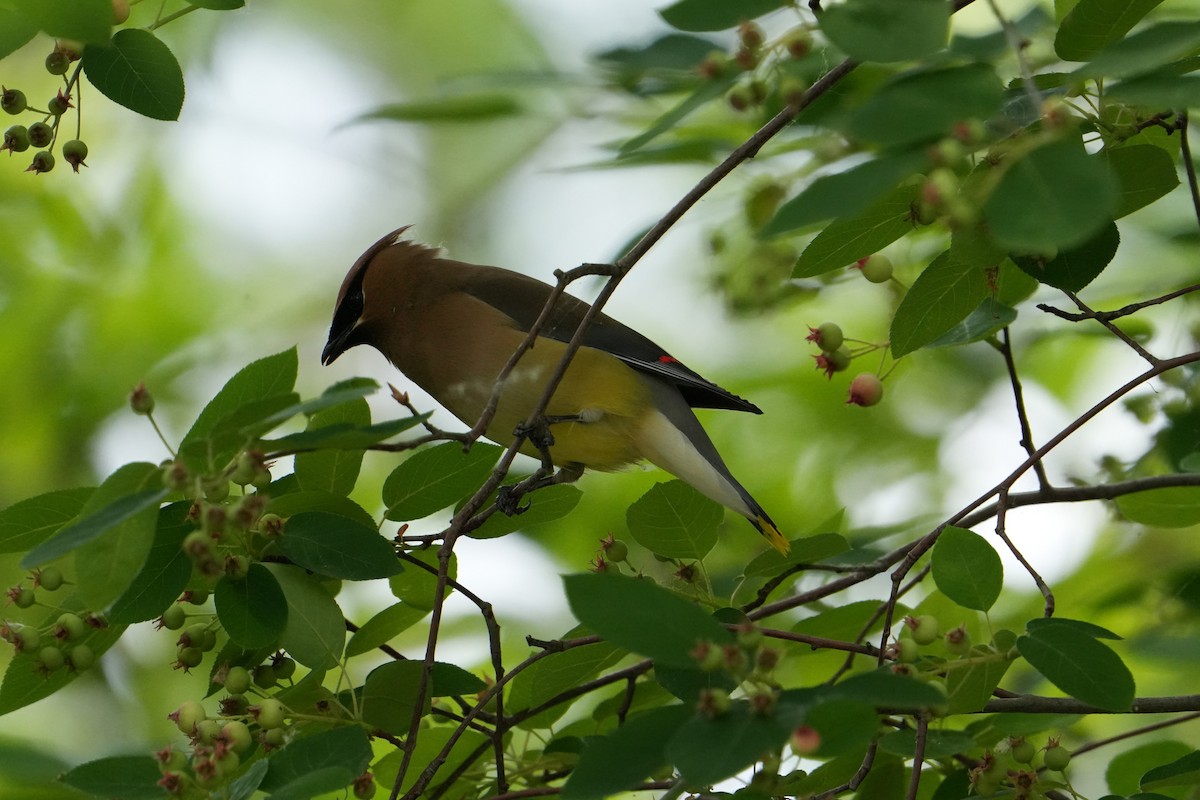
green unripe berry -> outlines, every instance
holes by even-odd
[[[197,647],[183,647],[178,650],[177,657],[177,665],[185,669],[189,669],[199,666],[203,659],[203,651]]]
[[[253,670],[253,680],[255,685],[262,689],[269,689],[275,686],[278,681],[278,676],[273,666],[268,664],[264,664],[257,667]]]
[[[783,37],[783,44],[786,50],[791,57],[797,59],[805,57],[811,50],[813,42],[812,34],[805,28],[793,28]]]
[[[257,490],[262,491],[269,487],[273,480],[269,469],[264,465],[257,470],[251,485]]]
[[[628,556],[628,546],[624,541],[617,539],[613,539],[603,544],[604,556],[609,562],[616,563],[624,562]]]
[[[748,88],[741,86],[735,86],[726,94],[726,100],[733,109],[740,112],[745,111],[753,105],[753,97]]]
[[[64,96],[59,94],[49,100],[47,106],[48,111],[51,115],[56,117],[60,116],[66,112],[70,106],[69,100]]]
[[[249,452],[244,452],[239,455],[234,469],[230,477],[231,481],[240,486],[251,484],[261,464],[261,459],[255,458]]]
[[[199,723],[207,719],[207,715],[204,708],[198,701],[191,700],[185,702],[168,716],[176,725],[180,732],[190,736],[194,731]]]
[[[267,697],[255,706],[251,706],[250,711],[261,728],[267,731],[280,728],[284,725],[286,712],[281,702],[274,698]]]
[[[55,591],[62,586],[64,579],[63,575],[60,569],[53,566],[42,568],[37,574],[36,579],[37,585],[51,592]]]
[[[1028,764],[1032,762],[1036,754],[1036,750],[1032,744],[1025,739],[1010,739],[1010,753],[1016,762],[1022,764]]]
[[[971,643],[970,636],[963,625],[961,625],[945,633],[944,639],[945,645],[948,652],[953,655],[963,655],[969,652],[971,647]]]
[[[197,530],[188,534],[183,541],[182,548],[194,562],[211,558],[213,553],[213,544],[212,537],[206,532]]]
[[[28,133],[30,145],[36,148],[42,148],[48,146],[53,139],[54,132],[52,127],[46,123],[42,122],[36,122],[28,127]]]
[[[186,593],[186,601],[193,605],[203,605],[208,599],[210,592],[209,588],[192,589]]]
[[[164,464],[162,477],[164,486],[174,492],[179,492],[184,491],[190,487],[191,477],[185,464],[179,461]]]
[[[377,786],[371,774],[368,773],[363,776],[356,778],[352,785],[354,797],[358,800],[370,800],[377,794]]]
[[[231,749],[223,752],[218,755],[214,754],[213,762],[215,767],[218,778],[224,778],[234,773],[240,765],[240,756]]]
[[[28,626],[24,626],[17,630],[13,634],[13,644],[17,651],[32,652],[36,650],[41,646],[42,638],[40,631],[34,627]]]
[[[814,328],[809,327],[810,333],[805,339],[817,345],[823,353],[834,353],[840,349],[844,341],[844,335],[840,326],[832,322],[825,322]]]
[[[224,684],[225,690],[231,694],[242,694],[249,690],[251,683],[251,676],[249,672],[245,667],[239,666],[231,666],[226,673]]]
[[[277,537],[283,533],[284,520],[277,514],[268,513],[261,516],[258,521],[258,528],[263,535],[272,538]]]
[[[193,623],[185,628],[177,642],[180,647],[195,647],[200,648],[203,644],[207,627],[204,623]]]
[[[22,125],[12,125],[5,132],[2,146],[0,149],[4,149],[14,152],[25,152],[30,146],[30,139],[28,129]]]
[[[906,637],[897,640],[893,645],[896,660],[902,663],[910,664],[916,661],[919,657],[918,646],[914,640]]]
[[[204,744],[211,745],[222,732],[222,726],[219,721],[211,719],[204,719],[197,723],[195,730],[195,737]]]
[[[129,404],[132,411],[139,415],[148,415],[153,412],[155,405],[154,398],[147,388],[144,382],[140,382],[131,392],[129,396]],[[66,159],[71,160],[69,152],[78,155],[80,163],[87,154],[87,147],[82,141],[72,140],[63,145],[63,154]]]
[[[15,587],[9,591],[9,596],[16,607],[22,609],[26,609],[32,607],[36,602],[36,594],[31,588],[23,586]]]
[[[96,658],[94,651],[87,645],[81,644],[73,647],[70,651],[68,657],[71,667],[78,672],[82,672],[89,669],[94,665]]]
[[[1071,753],[1055,741],[1052,740],[1047,746],[1043,754],[1043,763],[1047,769],[1060,772],[1066,769],[1070,762],[1071,758]]]
[[[934,642],[940,636],[939,623],[935,617],[928,615],[923,615],[916,617],[907,617],[904,622],[910,629],[913,640],[919,645],[925,646]]]
[[[161,626],[169,630],[178,630],[182,628],[186,622],[187,614],[184,608],[178,603],[174,603],[163,612],[161,619]]]
[[[887,282],[893,277],[893,264],[887,256],[878,253],[859,261],[857,265],[866,279],[871,282],[878,284]]]
[[[54,636],[61,641],[68,641],[77,639],[82,637],[87,632],[86,623],[77,615],[69,612],[61,615],[54,626],[53,631]]]
[[[238,579],[245,578],[251,563],[249,557],[242,555],[230,555],[226,557],[224,564],[225,574],[231,578]]]
[[[233,750],[239,753],[245,753],[252,745],[253,741],[251,733],[247,725],[243,722],[235,720],[225,724],[222,729],[221,736]]]
[[[27,100],[25,95],[21,90],[4,88],[0,92],[0,109],[9,114],[14,115],[22,113],[27,107]]]
[[[41,648],[38,654],[38,660],[41,666],[45,671],[50,672],[56,671],[64,666],[66,661],[65,656],[61,649],[52,645]]]
[[[31,165],[25,170],[37,174],[45,173],[51,171],[55,165],[55,157],[48,151],[40,151],[34,155]]]
[[[44,62],[47,72],[53,75],[64,75],[69,69],[71,60],[68,54],[57,48],[49,54],[48,54]]]
[[[230,491],[230,485],[227,479],[221,478],[210,481],[206,481],[204,485],[204,493],[207,500],[214,503],[218,503],[223,501],[228,498]]]
[[[281,657],[273,660],[272,667],[278,680],[288,680],[294,675],[296,668],[296,663],[293,659],[286,657]]]
[[[168,745],[167,747],[155,752],[154,757],[159,766],[160,771],[164,773],[171,772],[175,772],[184,769],[187,764],[187,756],[181,751],[177,750],[173,747]]]

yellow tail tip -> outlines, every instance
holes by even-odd
[[[783,555],[788,555],[790,551],[790,542],[767,517],[759,515],[754,521],[756,526],[762,534],[775,549]]]

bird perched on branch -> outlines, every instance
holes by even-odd
[[[327,366],[350,347],[369,344],[464,423],[472,426],[481,418],[501,370],[526,337],[553,291],[551,286],[510,270],[445,259],[434,249],[401,237],[407,226],[382,237],[356,261],[342,283],[322,361]],[[733,477],[691,409],[712,408],[762,413],[759,408],[698,375],[644,336],[602,313],[594,318],[543,416],[552,425],[548,451],[554,465],[576,477],[584,469],[612,471],[644,459],[675,475],[705,495],[746,517],[777,550],[786,553],[790,545],[764,510]],[[506,379],[496,411],[485,431],[489,438],[504,443],[530,416],[589,307],[587,303],[565,294],[560,297],[533,344]],[[536,443],[526,442],[521,451],[537,456]]]

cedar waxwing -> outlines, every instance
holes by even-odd
[[[497,376],[536,320],[553,290],[549,285],[510,270],[443,259],[435,249],[399,238],[408,225],[381,238],[354,263],[341,286],[322,363],[328,365],[349,348],[365,343],[377,349],[397,368],[469,427],[478,421],[492,393]],[[544,413],[553,422],[550,455],[558,468],[578,472],[586,468],[611,471],[645,459],[690,484],[705,495],[746,517],[778,551],[788,552],[789,543],[763,509],[733,477],[691,409],[716,408],[762,413],[759,408],[699,376],[644,336],[602,313],[595,318]],[[589,305],[564,293],[535,341],[508,377],[486,434],[495,441],[506,442],[531,413]],[[537,457],[537,448],[527,441],[521,451]]]

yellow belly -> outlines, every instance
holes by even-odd
[[[636,441],[636,432],[642,416],[650,407],[649,395],[642,378],[632,369],[612,356],[591,348],[582,348],[576,355],[545,412],[550,418],[582,416],[589,421],[567,421],[553,424],[550,429],[554,442],[550,450],[555,465],[578,464],[594,470],[615,470],[643,459]],[[560,343],[542,340],[534,350],[526,354],[507,381],[495,416],[486,431],[488,438],[502,444],[509,444],[516,428],[525,422],[538,400],[564,349]],[[482,410],[491,386],[490,381],[486,387],[460,384],[441,401],[467,425],[474,424]],[[520,452],[539,458],[538,449],[526,441]]]

